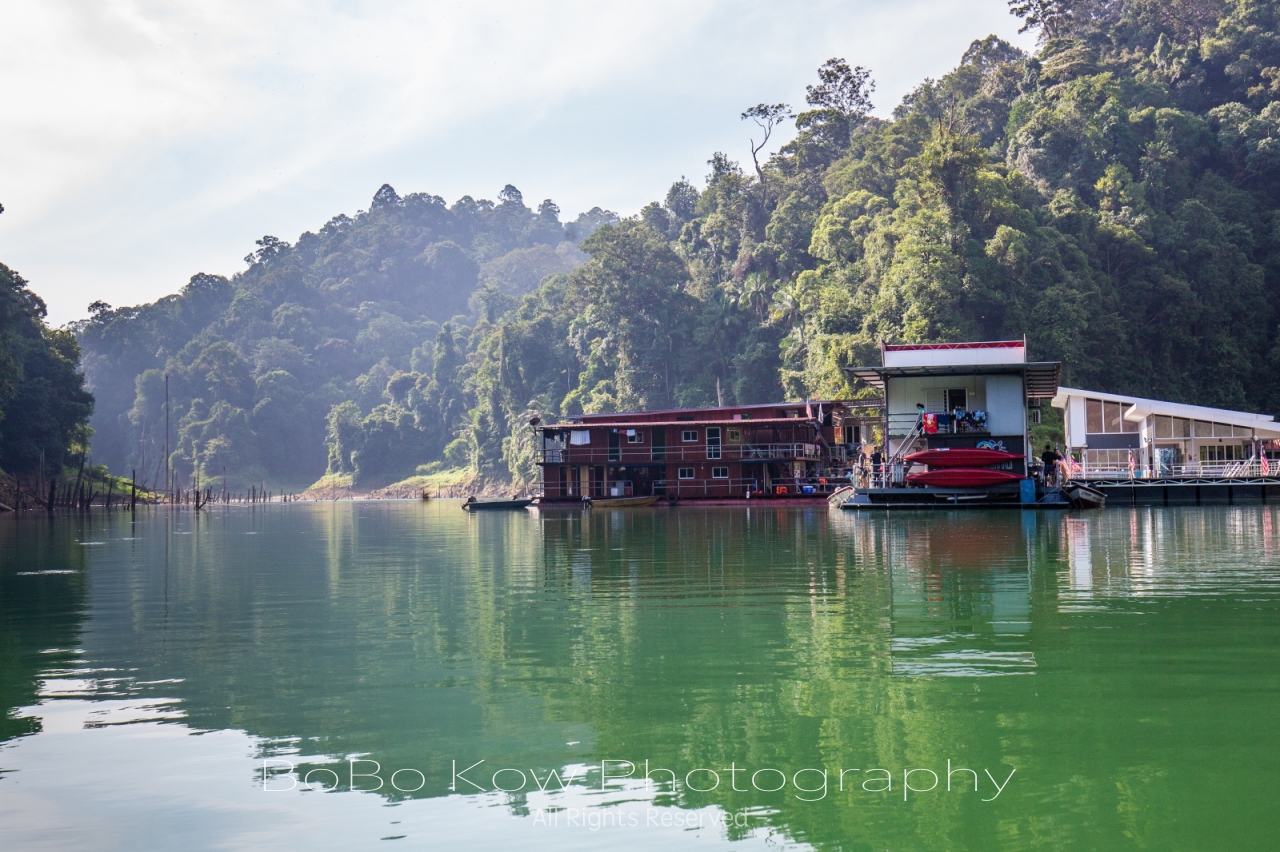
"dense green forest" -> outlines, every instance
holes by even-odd
[[[532,211],[510,185],[492,202],[379,190],[369,208],[288,242],[265,236],[233,279],[197,274],[181,293],[142,307],[114,309],[99,303],[76,329],[95,396],[95,454],[119,467],[158,468],[163,446],[164,374],[169,374],[175,471],[209,480],[306,482],[329,470],[371,486],[440,466],[473,468],[486,477],[527,481],[534,475],[528,418],[594,411],[855,394],[841,368],[877,359],[878,342],[1027,337],[1034,357],[1065,361],[1064,384],[1242,409],[1280,411],[1277,297],[1280,293],[1280,43],[1275,0],[1013,0],[1013,12],[1041,37],[1032,56],[992,36],[972,43],[952,73],[919,84],[885,120],[871,115],[875,86],[869,71],[835,58],[821,67],[801,109],[763,103],[742,113],[747,166],[716,152],[702,188],[683,178],[631,219],[596,210],[566,225],[550,200]],[[794,120],[795,137],[765,160],[768,139]]]
[[[71,331],[51,328],[45,323],[46,309],[43,301],[28,288],[25,280],[10,268],[0,263],[0,471],[34,482],[43,482],[61,470],[75,451],[88,448],[88,420],[95,400],[84,388],[85,378],[79,369],[80,349]]]

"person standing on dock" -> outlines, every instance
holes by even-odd
[[[1051,445],[1047,443],[1041,456],[1043,467],[1044,480],[1046,484],[1052,484],[1056,481],[1057,473],[1057,464],[1062,458]]]

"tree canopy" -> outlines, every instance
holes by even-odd
[[[785,103],[749,107],[751,174],[723,151],[712,155],[702,188],[683,178],[629,220],[596,208],[565,224],[550,200],[531,210],[511,185],[493,202],[378,190],[368,211],[338,217],[292,244],[265,236],[233,279],[197,275],[181,293],[140,308],[100,309],[77,329],[99,408],[95,418],[99,454],[117,461],[156,460],[163,374],[169,373],[174,402],[177,470],[248,477],[313,478],[328,468],[371,484],[406,475],[422,464],[469,465],[493,477],[533,477],[529,419],[605,410],[858,394],[841,368],[874,360],[880,342],[1027,337],[1034,357],[1064,361],[1064,381],[1078,386],[1250,410],[1280,410],[1280,153],[1280,48],[1276,0],[1016,0],[1011,9],[1040,39],[1032,56],[992,36],[972,42],[950,74],[921,82],[885,119],[871,116],[872,72],[835,57],[819,68],[790,140],[768,159],[759,140],[792,118]]]
[[[61,468],[73,446],[87,444],[87,424],[94,400],[84,388],[84,377],[79,369],[80,349],[72,332],[47,327],[45,303],[28,288],[26,280],[10,268],[0,263],[0,469],[15,476],[40,472],[50,475]]]

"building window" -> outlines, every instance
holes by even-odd
[[[712,467],[712,479],[729,479],[729,471],[728,467]]]
[[[678,479],[683,480],[692,480],[694,477],[694,468],[690,467],[680,467],[678,470]]]
[[[1105,430],[1103,424],[1103,404],[1101,400],[1086,400],[1086,432],[1092,434],[1102,434]]]
[[[1104,422],[1104,431],[1108,433],[1119,433],[1121,429],[1122,413],[1120,404],[1115,402],[1105,402],[1103,406]]]
[[[1220,444],[1199,447],[1200,462],[1220,462],[1237,461],[1245,459],[1244,446],[1233,444]]]
[[[696,442],[698,439],[698,434],[697,430],[682,430],[682,442]]]
[[[742,439],[742,434],[740,429],[727,429],[727,440],[731,443],[740,443]]]
[[[953,411],[957,409],[968,410],[968,392],[966,388],[952,388],[948,389],[926,389],[926,411],[930,413],[944,413]]]
[[[1125,420],[1123,416],[1126,403],[1088,399],[1086,403],[1086,430],[1088,434],[1136,433],[1140,431],[1140,424]]]
[[[1141,466],[1141,456],[1138,450],[1120,449],[1109,449],[1105,450],[1087,450],[1085,454],[1086,463],[1090,465],[1099,465],[1122,466],[1127,465],[1132,457],[1136,466]]]
[[[1155,438],[1160,439],[1182,439],[1190,437],[1191,431],[1191,423],[1189,419],[1158,415],[1153,418]]]
[[[706,447],[708,459],[721,459],[721,431],[719,427],[708,427],[706,430]]]
[[[640,430],[628,430],[627,435],[627,444],[639,444],[643,443],[643,432]]]

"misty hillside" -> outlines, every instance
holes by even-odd
[[[334,220],[291,245],[264,237],[245,272],[230,280],[197,275],[181,294],[141,308],[99,311],[77,329],[97,398],[95,452],[114,466],[156,470],[162,439],[163,370],[170,372],[178,473],[302,482],[328,472],[370,486],[445,466],[524,483],[536,476],[528,419],[573,413],[858,394],[841,368],[875,360],[880,342],[1027,338],[1035,358],[1064,361],[1064,384],[1247,410],[1280,411],[1280,46],[1276,0],[1079,0],[1014,6],[1041,39],[1033,55],[993,37],[975,40],[948,75],[923,82],[883,119],[874,116],[872,71],[833,57],[808,84],[804,105],[744,104],[741,160],[712,151],[700,185],[681,179],[634,217],[610,225],[599,211],[565,227],[547,202],[535,213],[510,189],[494,204],[379,191],[369,212]],[[766,160],[762,141],[794,122],[795,136]]]

